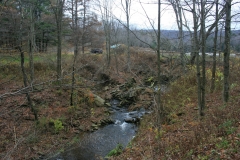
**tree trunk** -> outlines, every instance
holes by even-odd
[[[182,14],[182,7],[181,9],[180,5],[178,1],[176,1],[177,3],[179,18],[179,40],[180,40],[179,44],[179,48],[181,57],[182,69],[183,73],[185,73],[186,66],[185,57],[184,49],[183,40],[183,29]]]
[[[57,79],[60,83],[62,75],[61,72],[62,68],[61,61],[61,51],[62,47],[61,49],[62,45],[61,47],[62,43],[62,39],[61,32],[62,34],[61,28],[61,24],[58,24],[61,23],[59,19],[58,21],[60,22],[58,22],[57,27],[57,41],[58,39],[57,44]]]
[[[200,116],[203,116],[204,115],[205,103],[205,89],[206,77],[205,62],[205,58],[206,42],[206,38],[205,21],[205,5],[206,1],[205,0],[201,0],[201,25],[202,41],[201,45],[202,57],[202,76],[201,93],[201,105],[199,112]]]
[[[228,102],[229,98],[229,64],[230,48],[231,29],[231,1],[233,0],[226,0],[226,12],[225,29],[225,43],[224,60],[224,81],[223,94],[223,98],[225,103]]]
[[[177,0],[169,0],[174,10],[177,22],[179,33],[178,37],[179,41],[178,48],[180,52],[181,60],[183,74],[185,71],[185,69],[186,65],[184,52],[183,37],[183,26],[182,13],[182,9],[180,5],[180,2]]]
[[[194,30],[194,56],[196,56],[196,63],[197,79],[197,92],[199,113],[201,114],[201,100],[202,102],[201,85],[202,84],[201,77],[200,67],[199,56],[199,49],[198,32],[197,16],[196,11],[196,0],[193,0],[193,11],[192,9],[193,14]]]
[[[24,53],[22,49],[22,30],[23,18],[22,7],[21,0],[19,1],[20,11],[21,18],[20,21],[20,25],[19,29],[20,31],[18,37],[18,42],[17,49],[19,50],[21,59],[21,68],[23,76],[23,80],[24,86],[27,90],[28,85],[27,82],[27,77],[24,65]],[[28,104],[35,117],[35,121],[36,120],[38,119],[37,115],[37,111],[34,107],[29,93],[28,94],[28,89],[26,95],[28,102]]]
[[[131,0],[125,0],[126,4],[126,11],[127,25],[127,63],[129,73],[131,70],[131,65],[130,67],[131,63],[130,56],[130,48],[129,50],[130,44],[129,37],[130,35],[130,33],[129,29],[130,31],[129,24],[129,16],[130,12],[129,14],[130,9],[129,6],[130,8],[129,4],[130,6]]]
[[[73,29],[74,45],[74,57],[72,67],[72,82],[70,101],[70,105],[73,106],[73,99],[74,93],[75,77],[75,66],[78,53],[78,42],[79,36],[77,30],[78,32],[78,5],[77,0],[75,0],[75,14],[73,10],[74,8],[74,3],[72,0],[72,19]]]
[[[30,27],[29,42],[29,59],[30,75],[30,83],[31,87],[34,80],[34,67],[33,56],[35,44],[35,38],[34,34],[35,30],[34,25],[34,12],[33,7],[34,9],[33,5],[35,4],[29,4],[31,5],[30,8]]]
[[[211,82],[211,86],[210,91],[212,94],[215,88],[215,82],[216,66],[216,61],[217,47],[218,31],[218,25],[216,25],[215,29],[214,42],[214,46],[213,61],[212,75]],[[215,18],[218,19],[218,0],[216,0],[216,13]]]
[[[82,34],[82,52],[84,55],[85,45],[85,35],[86,21],[86,0],[84,0],[83,5],[83,12],[84,10],[83,17],[83,28],[82,31],[83,29]]]
[[[24,55],[24,51],[23,53],[22,49],[20,44],[18,47],[19,53],[20,51],[21,63],[21,68],[23,76],[24,87],[26,88],[28,87],[27,82],[27,77],[24,65],[24,58],[25,60]],[[32,112],[33,112],[35,119],[36,120],[38,120],[37,111],[34,106],[32,102],[32,100],[29,93],[28,92],[27,90],[26,96],[28,101],[29,108],[30,107]]]
[[[57,0],[57,5],[55,11],[55,16],[57,27],[57,80],[60,85],[61,85],[62,71],[62,60],[61,56],[62,52],[61,49],[62,51],[62,26],[63,12],[63,8],[65,1],[66,0]]]
[[[157,56],[158,72],[158,83],[157,100],[157,113],[158,111],[157,118],[157,122],[158,128],[160,131],[162,121],[163,119],[163,109],[161,103],[161,91],[160,86],[161,88],[160,84],[161,85],[160,83],[161,79],[161,70],[160,53],[160,45],[161,31],[160,33],[161,25],[161,2],[162,1],[158,0],[158,24],[157,41]]]

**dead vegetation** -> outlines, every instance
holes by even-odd
[[[146,116],[144,120],[141,122],[140,129],[137,136],[132,141],[128,147],[124,151],[121,155],[113,158],[114,160],[119,159],[131,159],[135,160],[142,159],[236,159],[236,160],[240,158],[239,149],[240,151],[240,111],[239,107],[240,105],[239,96],[240,84],[238,80],[240,75],[239,72],[239,60],[232,60],[231,63],[231,101],[227,104],[223,104],[222,96],[221,92],[222,88],[222,72],[220,66],[217,72],[216,89],[213,94],[209,92],[209,85],[207,87],[206,104],[205,116],[200,118],[198,115],[196,93],[196,74],[194,66],[190,68],[188,74],[179,78],[170,85],[168,91],[162,95],[164,109],[168,115],[167,115],[160,131],[158,131],[155,123],[156,121],[156,112],[154,112],[150,115]],[[209,84],[210,78],[210,68],[208,68],[207,80]]]
[[[111,99],[111,91],[120,85],[129,81],[129,79],[135,79],[138,86],[147,86],[143,94],[139,95],[137,101],[128,108],[133,110],[144,105],[154,109],[154,93],[151,87],[155,83],[156,67],[156,55],[152,53],[145,53],[135,49],[131,59],[131,71],[127,72],[126,59],[126,54],[120,54],[112,55],[112,59],[109,69],[105,65],[105,56],[100,54],[91,54],[79,55],[76,68],[76,80],[74,96],[74,106],[69,106],[70,91],[72,55],[64,54],[63,67],[63,84],[61,89],[56,82],[55,61],[51,54],[39,56],[35,64],[35,76],[34,89],[28,88],[23,88],[21,72],[19,62],[15,59],[17,55],[10,55],[15,60],[8,63],[1,63],[0,69],[1,73],[0,86],[0,105],[1,109],[0,120],[1,128],[0,145],[0,155],[1,159],[27,159],[45,157],[57,152],[64,151],[64,148],[77,142],[80,138],[82,133],[94,130],[95,124],[101,124],[108,121],[107,116],[109,114],[106,107],[97,107],[93,102],[93,94],[101,95],[101,97],[107,100]],[[216,90],[212,93],[207,94],[207,102],[206,115],[200,120],[198,116],[196,92],[196,70],[195,66],[189,66],[187,75],[182,76],[178,69],[178,61],[174,58],[162,58],[162,74],[168,79],[171,84],[163,95],[162,100],[166,115],[165,122],[159,132],[156,128],[156,111],[146,117],[141,122],[138,134],[120,156],[112,158],[116,159],[226,159],[239,159],[239,155],[238,151],[240,147],[240,135],[239,98],[240,85],[238,81],[240,68],[238,59],[231,61],[231,99],[229,103],[224,105],[221,98],[222,80],[222,69],[220,65],[217,71],[216,84]],[[26,91],[30,92],[33,101],[38,111],[39,120],[36,122],[32,113],[28,106],[25,95]],[[209,67],[207,70],[207,84],[210,82],[211,71]],[[25,64],[27,70],[28,72],[28,64]]]
[[[7,55],[1,54],[0,79],[0,102],[1,112],[0,116],[1,132],[0,141],[0,155],[1,159],[28,159],[45,157],[57,152],[65,150],[64,148],[71,145],[79,140],[82,133],[93,131],[97,125],[111,123],[108,118],[109,113],[106,107],[97,107],[93,101],[93,94],[101,95],[101,97],[107,100],[111,99],[111,90],[132,78],[136,79],[138,85],[143,85],[146,78],[155,75],[155,55],[136,52],[132,56],[132,68],[131,73],[127,72],[125,54],[120,54],[112,55],[112,60],[109,69],[105,65],[105,55],[101,55],[89,54],[79,55],[76,65],[76,81],[74,95],[74,106],[69,106],[71,83],[71,74],[72,54],[63,54],[63,72],[62,87],[59,87],[56,81],[56,59],[54,55],[50,54],[36,54],[34,57],[35,80],[33,86],[23,88],[22,75],[20,65],[20,59],[18,54]],[[25,93],[29,92],[33,102],[33,104],[37,110],[38,118],[35,122],[33,114],[28,105]],[[27,73],[29,72],[28,61],[28,57],[26,57],[25,65]],[[131,107],[132,109],[141,105],[135,104]],[[146,98],[143,94],[140,98],[141,100]]]

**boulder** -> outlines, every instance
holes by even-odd
[[[136,123],[140,121],[141,120],[137,117],[133,118],[134,117],[127,117],[129,118],[125,118],[124,121],[128,123]]]
[[[127,118],[125,118],[124,121],[128,123],[135,123],[135,118],[129,117]]]
[[[98,96],[94,94],[94,100],[95,104],[99,107],[104,106],[105,102],[105,100]]]

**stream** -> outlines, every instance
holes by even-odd
[[[121,144],[125,148],[128,144],[134,137],[136,133],[137,129],[137,127],[135,123],[126,123],[125,120],[127,119],[131,119],[140,117],[145,114],[145,110],[144,109],[140,109],[140,111],[138,111],[128,112],[126,108],[119,108],[118,105],[119,102],[116,100],[112,100],[110,110],[113,112],[111,116],[112,120],[116,123],[107,125],[94,132],[90,133],[88,133],[82,137],[81,138],[79,143],[63,152],[57,155],[53,158],[50,158],[50,160],[97,160],[103,158],[113,149],[119,144]]]

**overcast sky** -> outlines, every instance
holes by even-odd
[[[130,13],[130,21],[131,25],[137,28],[151,28],[150,22],[149,21],[147,17],[148,16],[151,20],[151,24],[152,23],[157,27],[158,6],[156,3],[151,3],[154,1],[141,0],[142,4],[142,7],[141,4],[140,5],[139,0],[132,0],[131,8]],[[174,25],[176,24],[174,12],[172,10],[171,6],[163,5],[162,6],[162,10],[163,8],[161,20],[162,21],[161,26],[164,29],[176,29],[178,28]],[[115,5],[113,13],[114,15],[124,21],[126,20],[126,17],[122,9],[122,6],[118,3],[117,2],[121,0],[117,0],[114,4]],[[146,13],[144,11],[145,9]],[[146,15],[147,12],[147,16]]]
[[[143,29],[152,29],[149,21],[146,16],[148,16],[151,20],[151,23],[155,26],[153,27],[157,28],[157,21],[158,9],[157,0],[132,0],[130,14],[130,24],[132,28]],[[177,30],[178,28],[177,29],[175,14],[171,6],[162,4],[161,9],[161,29],[173,30]],[[126,16],[124,12],[123,13],[123,8],[121,4],[121,0],[110,0],[113,6],[112,7],[112,11],[114,16],[119,19],[126,22]],[[240,11],[240,4],[239,4],[232,6],[233,14]],[[186,17],[189,22],[190,26],[191,24],[192,18],[192,14],[185,12]],[[240,24],[239,22],[237,23],[233,23],[232,26],[233,29],[240,29]],[[233,3],[235,3],[239,1],[240,0],[233,0],[232,4]],[[240,21],[240,17],[238,15],[238,21]],[[233,19],[234,21],[237,19]],[[140,3],[141,1],[142,5]],[[144,11],[145,9],[146,13]]]

